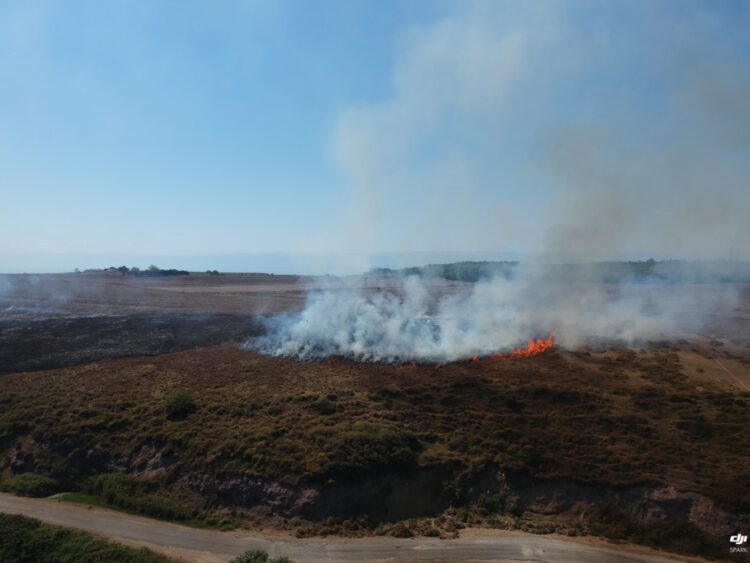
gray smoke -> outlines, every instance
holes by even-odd
[[[415,276],[381,280],[385,290],[376,290],[351,281],[342,287],[309,293],[307,307],[301,314],[274,318],[269,322],[267,335],[251,343],[250,347],[272,355],[312,359],[343,356],[365,361],[404,362],[446,362],[510,351],[531,341],[554,333],[557,345],[572,348],[582,345],[643,343],[649,340],[695,335],[701,330],[707,311],[730,311],[737,294],[734,286],[698,285],[677,285],[670,283],[603,283],[599,281],[559,281],[551,278],[548,269],[526,266],[512,279],[498,278],[482,280],[474,284],[441,284]],[[586,271],[580,265],[575,271]]]
[[[700,330],[704,314],[688,314],[716,305],[731,307],[736,290],[617,283],[602,284],[597,275],[582,276],[585,281],[556,278],[549,263],[576,263],[584,271],[595,261],[639,257],[708,259],[743,258],[750,235],[750,67],[741,28],[733,15],[712,10],[711,5],[676,3],[627,3],[614,10],[607,4],[580,2],[572,3],[462,2],[451,5],[439,20],[415,29],[401,42],[394,68],[392,95],[382,102],[344,109],[337,122],[333,141],[334,155],[350,188],[350,208],[338,237],[361,250],[521,250],[534,258],[511,279],[494,278],[440,292],[420,279],[405,278],[383,293],[357,287],[312,293],[300,316],[279,320],[259,346],[267,352],[307,358],[338,354],[369,360],[452,360],[511,349],[554,330],[558,343],[571,347],[603,338],[631,342]]]

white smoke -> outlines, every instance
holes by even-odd
[[[334,154],[351,196],[351,208],[337,239],[361,251],[468,250],[519,250],[557,262],[589,263],[629,256],[716,259],[745,246],[750,236],[750,139],[749,135],[750,69],[742,32],[731,15],[703,4],[635,2],[618,6],[590,2],[536,3],[464,1],[450,4],[439,19],[415,29],[402,41],[393,70],[391,95],[375,103],[343,109],[334,128]],[[534,268],[522,268],[513,280],[492,279],[437,295],[420,280],[406,278],[386,293],[357,288],[312,294],[302,315],[276,323],[260,346],[269,353],[310,358],[339,354],[366,360],[446,361],[508,350],[554,331],[558,343],[571,347],[598,338],[633,342],[695,329],[695,294],[689,287],[603,284],[593,275],[587,283],[558,279]],[[712,299],[732,299],[732,289],[716,292]]]
[[[397,362],[446,362],[510,351],[534,339],[554,334],[557,344],[567,347],[616,341],[625,344],[670,337],[697,327],[689,305],[697,299],[692,292],[665,285],[580,283],[559,282],[525,273],[523,278],[497,278],[445,288],[416,276],[387,280],[388,290],[374,290],[351,283],[340,289],[311,292],[303,313],[270,319],[267,335],[251,343],[250,347],[272,355],[311,359],[342,355],[362,361]],[[721,292],[712,294],[711,299],[725,298],[727,294]]]

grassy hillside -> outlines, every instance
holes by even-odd
[[[495,492],[507,485],[520,496],[513,514],[527,510],[522,490],[545,483],[563,483],[611,490],[664,483],[711,498],[728,511],[750,511],[750,394],[690,380],[674,351],[667,347],[640,353],[625,350],[597,356],[554,352],[523,361],[468,362],[443,366],[387,366],[347,362],[303,363],[264,357],[229,345],[155,357],[119,360],[50,371],[5,376],[0,391],[0,470],[7,475],[34,471],[57,480],[64,487],[109,497],[107,501],[144,514],[180,519],[241,515],[241,509],[265,504],[278,513],[322,520],[327,516],[351,517],[367,512],[382,520],[438,513],[448,506],[478,506],[481,486]],[[386,506],[382,492],[405,481],[435,503]],[[170,416],[170,403],[178,390],[193,403],[181,416]],[[308,487],[317,496],[315,502],[299,507]],[[349,504],[330,504],[333,497],[352,499]],[[288,499],[269,493],[279,486]],[[123,471],[137,477],[106,477]]]

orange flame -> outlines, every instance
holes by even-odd
[[[550,349],[554,346],[554,338],[551,333],[546,339],[539,339],[528,341],[526,348],[518,348],[514,350],[512,354],[510,354],[511,359],[532,357],[542,353]]]
[[[512,353],[495,353],[490,356],[491,359],[509,359],[513,360],[532,357],[540,354],[554,347],[554,337],[551,333],[546,339],[538,339],[530,340],[525,347],[516,348]]]

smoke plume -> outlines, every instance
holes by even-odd
[[[483,280],[469,284],[441,284],[415,276],[384,279],[385,290],[375,290],[352,281],[335,290],[331,289],[310,293],[303,313],[270,318],[265,336],[250,343],[250,347],[272,355],[312,359],[343,356],[365,361],[400,362],[446,362],[499,353],[508,353],[532,340],[553,334],[557,345],[572,348],[582,345],[615,344],[622,345],[643,344],[649,340],[695,335],[703,328],[706,311],[730,310],[737,293],[734,286],[698,285],[676,285],[672,283],[603,283],[599,281],[561,281],[551,278],[551,270],[521,267],[518,276]]]
[[[367,360],[452,360],[507,350],[553,331],[558,343],[570,347],[599,338],[632,342],[699,329],[693,312],[698,289],[607,282],[593,274],[577,280],[561,279],[549,264],[574,263],[583,271],[596,261],[640,257],[705,259],[743,258],[750,235],[750,104],[750,58],[740,21],[748,16],[700,3],[631,3],[623,4],[577,3],[452,2],[436,21],[411,30],[400,44],[393,70],[391,95],[378,102],[343,109],[334,128],[333,152],[349,190],[349,211],[337,238],[362,251],[467,250],[518,250],[530,257],[510,278],[496,277],[438,292],[423,280],[406,277],[392,280],[389,291],[378,292],[356,286],[312,293],[301,315],[276,321],[259,347],[267,352],[308,358],[339,354]],[[735,291],[725,287],[710,298],[730,303]]]

